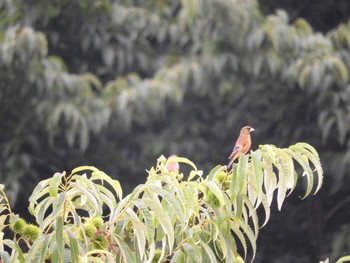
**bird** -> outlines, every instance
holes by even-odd
[[[233,149],[233,150],[228,159],[230,160],[227,166],[229,170],[235,160],[242,154],[246,154],[249,150],[251,146],[251,137],[250,133],[255,130],[255,129],[250,126],[244,126],[241,130],[238,138]]]
[[[170,172],[179,172],[180,166],[179,168],[179,163],[177,162],[167,162],[166,167],[169,173]],[[170,158],[175,158],[179,156],[176,155],[173,155],[169,156],[168,160],[172,159]]]

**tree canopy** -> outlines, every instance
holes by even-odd
[[[281,148],[302,140],[315,146],[324,165],[326,177],[326,185],[317,202],[312,200],[306,207],[292,204],[284,209],[301,211],[304,216],[288,215],[266,230],[276,234],[278,225],[294,224],[284,236],[266,237],[273,246],[263,246],[261,262],[289,262],[284,257],[290,253],[300,256],[300,260],[316,261],[332,252],[332,257],[338,257],[349,248],[342,243],[350,232],[350,227],[345,209],[350,200],[346,196],[349,191],[347,171],[350,159],[349,114],[350,23],[345,21],[319,34],[304,18],[292,17],[284,10],[271,11],[271,7],[253,0],[237,0],[131,1],[88,0],[76,1],[61,0],[53,1],[0,1],[0,150],[0,180],[11,188],[10,200],[19,204],[26,203],[30,192],[19,194],[37,181],[51,176],[55,172],[86,164],[96,166],[129,185],[129,190],[146,180],[146,170],[157,156],[176,154],[190,157],[202,170],[210,170],[215,163],[225,163],[240,128],[247,124],[256,128],[252,148],[257,149],[260,144],[275,144]],[[303,239],[290,246],[288,239],[297,240],[300,233]],[[304,231],[308,225],[312,227],[309,233],[305,239]]]
[[[295,169],[299,165],[304,175],[305,189],[304,199],[312,192],[316,193],[320,190],[323,180],[323,170],[316,150],[308,143],[298,143],[287,148],[280,148],[270,145],[263,145],[248,155],[241,155],[229,170],[228,166],[217,165],[207,175],[197,168],[193,162],[184,157],[172,156],[167,159],[163,156],[159,157],[156,165],[149,169],[146,182],[137,186],[132,192],[124,197],[120,183],[95,167],[85,166],[76,168],[69,174],[56,172],[53,177],[39,182],[29,199],[29,211],[35,218],[36,224],[29,224],[22,218],[14,213],[4,190],[4,185],[0,185],[0,258],[3,263],[20,262],[107,262],[133,263],[142,262],[181,262],[216,263],[223,262],[240,263],[254,260],[257,249],[256,243],[260,225],[265,225],[269,220],[272,201],[276,198],[279,211],[285,199],[295,188],[300,177]],[[265,216],[264,223],[259,222],[257,211],[261,206]],[[12,231],[14,235],[13,240],[4,235],[5,230]],[[187,174],[179,171],[185,166],[189,167]]]

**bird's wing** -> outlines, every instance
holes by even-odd
[[[228,159],[232,159],[234,156],[239,150],[240,149],[242,148],[242,145],[236,145],[233,150],[229,157],[228,158]]]

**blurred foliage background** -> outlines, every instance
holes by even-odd
[[[57,171],[69,170],[80,165],[94,165],[121,182],[126,192],[147,179],[145,169],[151,167],[159,156],[175,154],[188,157],[206,172],[216,164],[226,164],[228,156],[241,127],[248,124],[257,129],[253,134],[253,150],[261,144],[268,143],[283,147],[303,140],[318,149],[326,174],[324,188],[314,197],[302,202],[296,191],[286,203],[281,213],[274,212],[270,221],[260,232],[256,262],[314,262],[329,257],[333,260],[350,252],[350,185],[349,181],[350,149],[350,21],[350,2],[346,0],[299,1],[253,0],[159,0],[155,1],[135,0],[0,0],[0,179],[7,187],[7,192],[18,213],[27,214],[28,198],[38,181],[50,177]]]

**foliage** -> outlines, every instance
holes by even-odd
[[[260,149],[240,157],[239,162],[233,165],[232,171],[228,171],[226,166],[217,165],[206,177],[189,159],[175,156],[167,159],[163,156],[158,159],[157,165],[149,170],[147,181],[137,187],[128,195],[123,197],[120,183],[93,166],[84,166],[74,169],[71,174],[56,173],[53,177],[40,182],[34,190],[30,198],[29,211],[35,217],[37,226],[29,224],[12,212],[2,186],[1,191],[1,231],[0,254],[2,262],[29,262],[49,260],[60,262],[67,260],[73,262],[167,262],[243,262],[242,258],[247,259],[248,253],[254,259],[256,252],[256,242],[260,226],[257,211],[260,206],[265,212],[264,226],[269,220],[271,204],[277,190],[277,202],[280,210],[286,196],[294,190],[298,178],[295,163],[299,165],[307,179],[306,183],[305,198],[313,191],[316,193],[322,185],[323,173],[317,152],[313,147],[305,143],[298,143],[283,149],[270,145],[261,145]],[[182,170],[189,170],[185,174],[176,169],[170,170],[168,164],[179,163]],[[6,238],[3,231],[7,228],[11,229],[15,235],[13,240]]]
[[[127,0],[70,1],[64,0],[50,1],[14,0],[0,2],[0,150],[0,179],[7,187],[10,200],[20,206],[30,193],[25,192],[39,180],[63,167],[67,170],[85,163],[90,163],[114,174],[123,183],[126,192],[144,180],[139,175],[157,156],[175,154],[188,156],[206,171],[218,163],[223,163],[231,148],[230,143],[241,126],[248,124],[258,129],[253,139],[253,149],[267,141],[284,147],[291,141],[308,141],[318,149],[330,179],[326,190],[319,199],[318,214],[307,207],[291,203],[291,211],[300,209],[310,217],[310,223],[300,217],[293,219],[288,215],[273,225],[300,222],[316,227],[295,250],[288,241],[273,240],[276,235],[270,233],[268,243],[280,247],[267,262],[284,262],[285,249],[292,253],[305,247],[306,260],[316,262],[322,254],[333,252],[334,259],[346,253],[346,246],[339,246],[338,240],[348,240],[348,224],[345,211],[349,201],[344,196],[350,191],[347,171],[350,163],[349,86],[349,47],[350,23],[341,24],[324,34],[316,32],[305,19],[286,14],[282,9],[272,13],[263,14],[257,1],[221,0],[147,1]],[[319,14],[313,10],[303,9],[321,21]],[[329,5],[340,7],[343,3],[331,1]],[[285,238],[298,239],[287,233]],[[320,239],[315,232],[324,235]]]
[[[335,262],[338,263],[345,262],[349,262],[350,260],[350,256],[345,256],[340,258]],[[329,263],[329,259],[328,258],[324,261],[319,262],[321,263]]]

